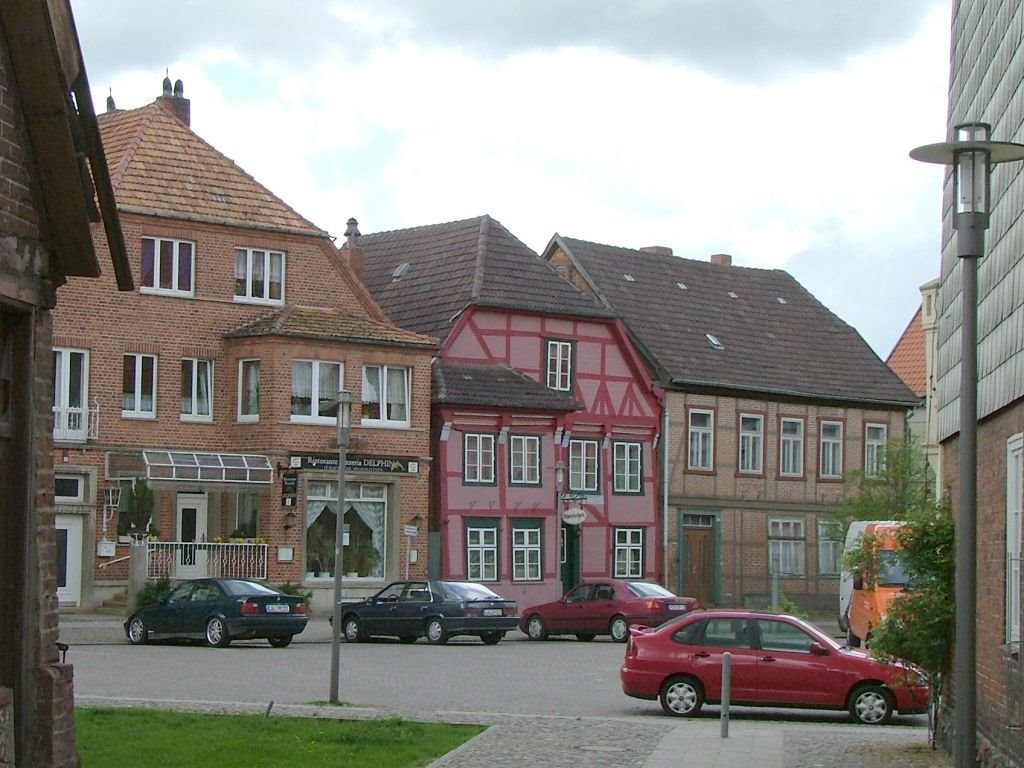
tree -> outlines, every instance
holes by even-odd
[[[877,657],[902,659],[914,663],[927,674],[935,701],[940,700],[949,670],[954,631],[954,526],[948,495],[938,500],[934,492],[934,477],[920,448],[911,441],[894,441],[886,444],[884,469],[874,475],[856,473],[851,478],[842,514],[849,519],[897,520],[903,524],[897,536],[901,551],[901,560],[909,577],[910,590],[892,600],[883,622],[872,631],[871,652]],[[856,567],[873,579],[874,558],[866,557],[862,549],[854,550],[844,568]]]

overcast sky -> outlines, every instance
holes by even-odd
[[[736,265],[785,269],[864,338],[884,360],[920,303],[919,286],[938,275],[942,169],[909,160],[910,148],[945,139],[951,2],[947,0],[494,0],[369,0],[357,2],[310,0],[71,0],[96,105],[101,112],[110,93],[121,110],[146,105],[159,95],[164,74],[183,81],[194,130],[303,215],[341,240],[348,217],[356,216],[364,233],[491,215],[537,252],[556,234],[627,247],[663,245],[690,259],[728,252]]]

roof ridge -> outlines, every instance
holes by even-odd
[[[418,225],[410,227],[397,227],[387,230],[382,230],[361,235],[361,239],[368,237],[373,237],[393,234],[398,233],[410,233],[421,232],[434,229],[456,225],[468,224],[472,222],[477,222],[484,218],[492,218],[487,214],[475,216],[443,222],[438,222],[430,224]]]
[[[485,265],[488,241],[490,217],[486,215],[480,218],[478,232],[477,249],[475,259],[474,277],[471,292],[471,301],[475,303],[480,299],[484,279]]]
[[[117,169],[111,174],[112,189],[117,190],[126,170],[130,166],[136,152],[141,145],[146,130],[152,122],[152,109],[157,103],[153,102],[152,104],[132,110],[120,110],[115,114],[122,115],[128,115],[133,112],[139,112],[141,116],[138,121],[136,129],[131,140],[127,143],[119,161]]]

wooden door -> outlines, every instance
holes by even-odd
[[[682,594],[697,598],[704,607],[713,604],[714,592],[713,546],[714,540],[712,527],[685,527],[684,532],[684,545]]]

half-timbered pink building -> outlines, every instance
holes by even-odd
[[[445,339],[434,365],[432,428],[434,466],[430,528],[432,536],[430,572],[436,576],[486,582],[522,605],[553,598],[585,576],[659,578],[662,532],[655,453],[661,405],[646,368],[615,316],[561,277],[498,222],[485,216],[468,220],[363,236],[356,245],[350,241],[351,263],[365,262],[364,284],[397,326]]]

